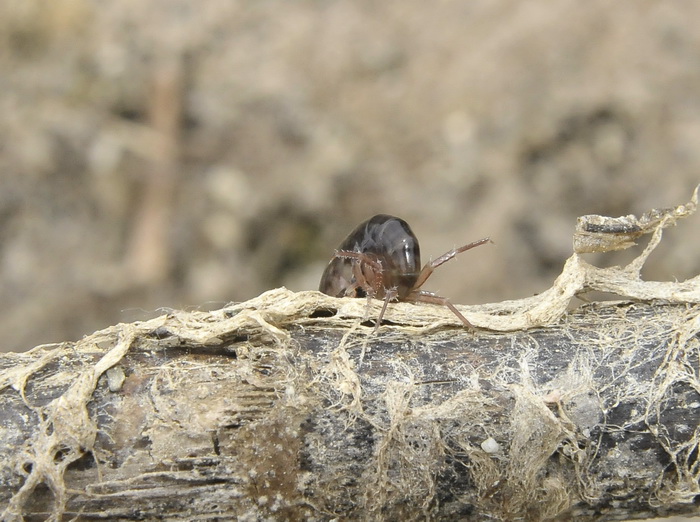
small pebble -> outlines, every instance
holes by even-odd
[[[500,446],[491,436],[481,443],[481,447],[484,452],[491,454],[496,453],[500,451]]]
[[[107,381],[108,387],[111,392],[115,392],[120,391],[125,380],[125,374],[123,370],[120,366],[115,366],[106,371]]]

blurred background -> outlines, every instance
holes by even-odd
[[[425,287],[462,304],[526,297],[549,287],[570,254],[575,217],[585,214],[623,215],[687,202],[700,174],[700,2],[521,1],[513,0],[424,1],[316,0],[299,1],[171,0],[10,0],[0,3],[0,350],[22,351],[41,343],[71,340],[114,323],[151,318],[164,308],[214,309],[282,285],[295,290],[314,289],[333,250],[356,224],[376,213],[392,213],[408,220],[421,243],[424,260],[487,235],[496,243],[466,253],[439,270]],[[700,219],[696,216],[669,231],[643,274],[650,279],[684,279],[700,273]],[[630,253],[590,259],[601,264],[623,263]]]

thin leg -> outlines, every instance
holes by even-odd
[[[490,238],[487,237],[455,249],[450,250],[436,259],[427,263],[422,269],[418,276],[413,288],[418,289],[422,286],[436,268],[455,257],[458,254],[491,241]]]
[[[352,264],[353,274],[355,278],[355,282],[353,286],[348,288],[352,291],[358,287],[363,289],[368,297],[375,295],[381,286],[383,280],[382,275],[383,268],[379,261],[364,253],[358,252],[341,250],[335,252],[335,257],[347,259],[352,259]],[[349,295],[347,291],[345,295]]]
[[[391,289],[387,289],[383,305],[379,315],[375,324],[375,327],[372,333],[375,334],[378,330],[384,315],[388,306],[389,301],[393,299],[398,295],[398,291],[395,287]]]
[[[355,278],[355,283],[347,288],[351,291],[361,288],[365,291],[367,298],[367,306],[365,316],[365,321],[369,317],[369,313],[371,304],[371,299],[377,294],[383,283],[382,273],[383,269],[380,261],[364,253],[351,251],[336,251],[335,256],[341,258],[347,258],[352,260],[353,266],[353,274]],[[385,296],[383,305],[374,327],[373,334],[378,330],[389,303],[392,300],[399,294],[396,288],[384,289]]]
[[[421,302],[446,306],[448,308],[455,314],[466,327],[472,330],[475,328],[457,309],[447,298],[437,295],[431,292],[417,290],[410,294],[406,299],[415,302]]]

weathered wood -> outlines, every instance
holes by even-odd
[[[628,303],[586,305],[550,327],[510,333],[471,332],[459,327],[420,328],[387,324],[373,337],[370,326],[327,326],[332,309],[325,305],[277,328],[268,322],[273,315],[238,309],[207,313],[176,313],[141,324],[117,326],[81,341],[1,357],[3,388],[0,393],[1,443],[0,497],[7,519],[61,512],[84,519],[148,519],[159,517],[193,520],[241,516],[247,519],[383,518],[388,520],[441,519],[629,518],[698,511],[700,388],[698,378],[700,306]],[[197,332],[196,325],[219,328],[216,337],[183,337],[182,331]],[[101,377],[85,369],[108,366],[115,349],[124,355]],[[94,392],[82,381],[95,378]]]
[[[147,322],[117,325],[75,342],[39,347],[26,353],[0,355],[0,505],[3,520],[81,519],[266,520],[460,520],[627,519],[679,513],[700,513],[700,275],[683,282],[645,282],[639,277],[643,263],[661,239],[662,228],[695,211],[698,191],[688,205],[654,213],[625,227],[599,219],[585,231],[584,251],[617,248],[644,233],[654,234],[641,255],[626,267],[596,268],[574,253],[549,291],[521,300],[459,309],[479,330],[471,333],[444,307],[392,302],[376,336],[366,314],[375,317],[382,303],[333,298],[316,292],[293,293],[282,288],[215,312],[173,312]],[[573,296],[591,290],[613,291],[627,300],[591,304],[566,312]],[[627,234],[617,242],[608,234]]]

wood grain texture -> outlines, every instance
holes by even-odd
[[[375,337],[359,317],[348,326],[332,325],[338,320],[328,298],[310,291],[305,297],[319,296],[320,305],[286,320],[269,305],[265,311],[230,308],[210,313],[175,313],[144,323],[119,325],[80,341],[3,356],[0,398],[1,437],[0,499],[6,520],[57,518],[132,520],[160,518],[203,520],[241,517],[248,520],[331,519],[439,520],[520,519],[615,519],[697,512],[698,480],[700,305],[622,302],[586,305],[551,326],[524,331],[471,333],[452,324],[431,329],[399,324],[384,325]],[[100,377],[92,369],[111,365]],[[300,295],[281,291],[288,301]]]
[[[697,188],[689,204],[645,214],[634,231],[652,236],[640,255],[624,267],[597,268],[573,253],[550,289],[530,298],[459,309],[478,330],[467,330],[445,307],[392,302],[377,333],[370,318],[376,317],[382,302],[276,289],[213,312],[171,312],[150,321],[116,325],[75,342],[41,346],[22,354],[0,356],[0,504],[3,520],[226,520],[615,520],[700,512],[700,275],[681,282],[642,281],[640,269],[662,239],[662,230],[697,210]],[[628,228],[593,215],[594,233],[584,227],[586,252],[629,246]],[[617,294],[621,301],[584,304],[571,312],[572,299],[593,290]]]

